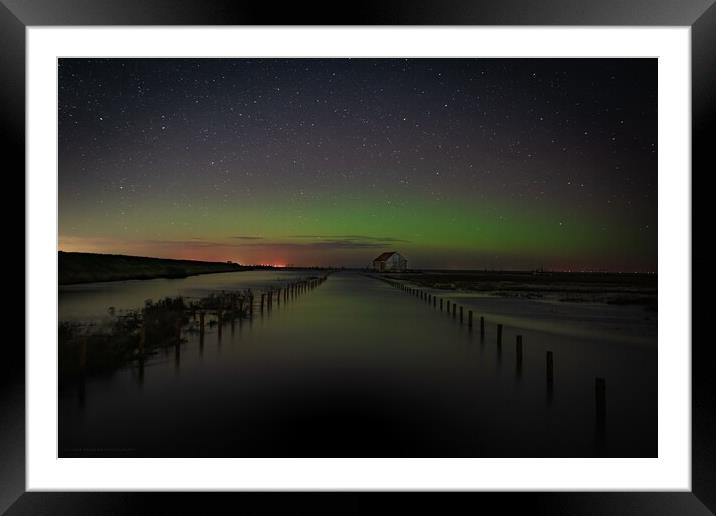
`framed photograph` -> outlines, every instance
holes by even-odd
[[[708,1],[597,7],[557,1],[536,11],[518,3],[459,2],[448,8],[429,1],[417,9],[397,2],[371,6],[351,20],[314,7],[272,13],[268,8],[216,2],[93,4],[6,1],[2,7],[3,117],[8,154],[25,174],[25,344],[6,360],[0,508],[13,514],[152,512],[147,502],[158,501],[165,511],[194,512],[227,491],[248,509],[375,510],[387,502],[375,491],[456,492],[503,509],[574,515],[599,509],[617,514],[671,513],[708,514],[715,510],[711,363],[708,347],[692,337],[692,169],[714,166],[705,149],[713,130],[716,9]],[[420,507],[444,508],[456,498],[421,496]],[[297,491],[340,492],[328,497],[302,496]],[[273,499],[256,491],[292,491]]]

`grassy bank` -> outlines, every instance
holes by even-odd
[[[86,253],[65,252],[59,251],[58,256],[58,281],[60,285],[94,282],[115,281],[135,279],[174,278],[181,278],[193,275],[248,270],[254,268],[227,262],[207,262],[187,260],[176,260],[133,256]]]

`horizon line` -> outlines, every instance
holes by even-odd
[[[657,270],[624,270],[589,268],[582,269],[576,268],[546,268],[542,266],[531,268],[499,268],[480,266],[459,267],[449,266],[426,266],[422,267],[409,268],[406,272],[415,271],[474,271],[497,272],[528,272],[551,273],[597,273],[620,274],[658,274]],[[122,256],[136,258],[184,261],[225,264],[230,263],[245,267],[269,267],[279,269],[311,269],[315,268],[334,269],[354,269],[358,270],[371,269],[370,265],[312,265],[287,263],[283,264],[269,263],[247,263],[231,260],[217,261],[213,260],[169,257],[134,255],[112,252],[67,251],[58,248],[57,253],[70,253],[116,256]]]

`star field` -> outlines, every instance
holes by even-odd
[[[657,271],[657,65],[654,59],[61,59],[59,63],[59,185],[60,249],[275,264],[363,266],[383,250],[401,250],[414,267],[457,268],[550,268],[568,270]]]

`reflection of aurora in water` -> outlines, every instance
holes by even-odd
[[[502,344],[498,352],[495,320],[487,316],[483,339],[476,321],[473,331],[434,305],[359,273],[335,273],[319,288],[301,298],[275,305],[271,311],[220,326],[207,324],[204,337],[188,331],[181,346],[165,348],[144,363],[61,390],[59,404],[60,455],[72,456],[77,448],[125,449],[138,456],[455,456],[656,456],[656,346],[631,346],[614,341],[539,331],[503,323]],[[606,426],[600,429],[595,418],[595,378],[606,379]],[[234,274],[219,274],[202,282],[228,281],[239,286]],[[199,277],[171,281],[176,293]],[[264,272],[246,272],[244,285],[259,281]],[[552,352],[553,382],[547,382],[547,352]],[[518,362],[517,336],[522,335],[522,361]],[[137,282],[125,282],[129,290]]]

